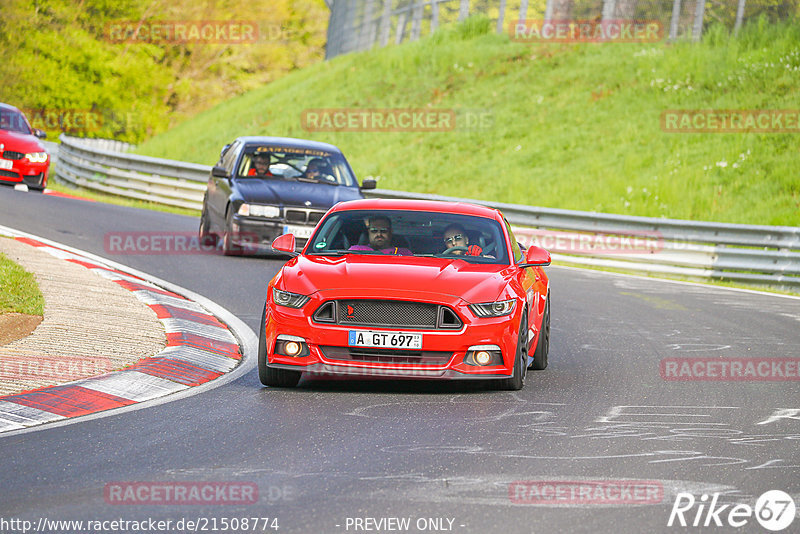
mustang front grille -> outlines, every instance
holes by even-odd
[[[313,317],[315,322],[354,326],[393,328],[401,327],[419,329],[435,329],[452,330],[461,328],[462,323],[453,310],[446,306],[429,303],[406,301],[351,299],[344,299],[333,301],[328,301],[318,308]]]
[[[377,348],[354,348],[330,346],[319,346],[326,358],[343,361],[356,361],[411,365],[417,365],[442,366],[447,364],[452,356],[452,352],[442,351],[415,351]]]

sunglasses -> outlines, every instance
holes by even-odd
[[[461,234],[457,234],[451,237],[445,237],[444,239],[444,243],[447,244],[453,244],[457,241],[461,241],[464,240],[464,236]]]

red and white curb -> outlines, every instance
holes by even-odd
[[[154,311],[166,330],[167,346],[158,354],[141,360],[123,370],[55,386],[0,397],[0,433],[19,431],[35,426],[103,412],[114,409],[131,408],[136,404],[170,395],[170,400],[175,400],[209,387],[233,380],[254,367],[257,339],[250,329],[226,310],[205,298],[177,286],[96,256],[11,229],[0,226],[0,233],[37,248],[63,260],[81,265],[128,290]]]

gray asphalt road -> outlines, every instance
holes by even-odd
[[[704,524],[715,493],[723,526],[712,531],[764,532],[754,516],[737,529],[727,523],[733,503],[753,505],[765,490],[784,490],[800,506],[800,389],[798,381],[665,381],[661,366],[687,358],[796,358],[800,337],[800,300],[552,267],[552,340],[549,369],[530,374],[522,392],[496,392],[470,384],[413,382],[304,380],[295,391],[261,388],[255,373],[200,395],[128,413],[0,439],[0,532],[15,532],[8,520],[152,520],[172,521],[166,532],[178,532],[177,521],[199,521],[197,531],[253,532],[253,522],[224,523],[223,519],[261,518],[256,531],[281,532],[644,532],[700,531],[667,524],[678,493],[691,493],[697,502],[683,514],[688,523]],[[225,258],[220,255],[110,254],[108,236],[121,232],[194,232],[198,219],[18,192],[0,186],[0,223],[112,259],[191,289],[221,304],[257,331],[266,283],[282,262],[263,258]],[[103,491],[129,483],[232,483],[259,489],[256,504],[120,504]],[[156,532],[127,525],[125,530],[107,522],[105,531]],[[561,490],[559,504],[534,500]],[[77,532],[82,530],[50,524],[48,532]],[[615,501],[617,486],[631,490]],[[636,486],[650,488],[652,493],[633,494]],[[610,487],[589,486],[598,481],[613,483]],[[799,518],[787,531],[798,530]]]

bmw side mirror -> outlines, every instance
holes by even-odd
[[[368,178],[364,179],[360,188],[360,189],[364,190],[375,189],[377,185],[376,179]]]
[[[218,166],[214,166],[211,173],[213,177],[223,178],[227,178],[228,176],[228,171],[224,167]]]
[[[520,267],[547,266],[551,264],[551,256],[548,251],[538,246],[533,245],[526,250],[524,263]]]
[[[46,132],[45,132],[40,129],[33,129],[33,135],[38,138],[41,139],[45,139],[47,136]]]

